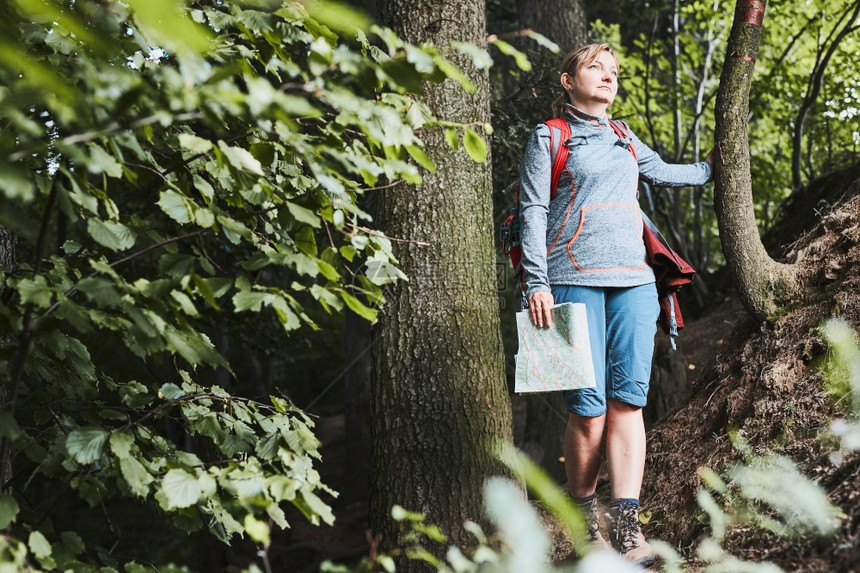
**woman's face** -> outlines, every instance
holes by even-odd
[[[602,108],[604,110],[612,103],[617,93],[618,85],[618,68],[614,57],[609,51],[601,51],[597,59],[579,67],[575,76],[565,73],[561,77],[561,84],[567,92],[572,104],[576,107],[586,111]]]

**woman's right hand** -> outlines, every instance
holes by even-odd
[[[549,291],[538,291],[531,294],[528,299],[528,304],[531,320],[537,327],[542,328],[544,327],[549,328],[552,326],[551,311],[554,301],[553,294]]]

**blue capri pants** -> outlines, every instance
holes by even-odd
[[[587,311],[590,344],[597,383],[596,387],[564,392],[568,411],[581,416],[596,417],[606,413],[608,398],[638,407],[646,406],[659,307],[655,283],[631,287],[589,287],[562,285],[551,287],[555,304],[566,302],[584,303]]]

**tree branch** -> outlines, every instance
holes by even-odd
[[[95,140],[105,136],[113,135],[129,129],[135,129],[159,122],[163,116],[160,115],[153,115],[138,120],[127,126],[120,125],[116,124],[89,132],[67,136],[50,142],[54,145],[74,145],[79,143],[83,143]],[[31,155],[35,152],[33,147],[18,151],[13,153],[8,156],[7,161],[11,163],[17,162]],[[173,120],[185,121],[193,119],[198,119],[202,117],[201,112],[190,112],[173,116]]]
[[[209,231],[209,229],[200,229],[197,231],[178,236],[169,238],[149,246],[115,261],[108,265],[112,268],[120,264],[141,256],[146,253],[174,242],[201,235]],[[51,314],[60,305],[59,300],[49,307],[40,318],[43,318]],[[77,287],[73,286],[63,294],[67,297],[77,292]],[[97,276],[101,272],[95,271],[83,278],[91,278]]]

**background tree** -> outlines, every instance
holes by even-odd
[[[794,189],[800,189],[803,183],[801,171],[801,166],[804,160],[802,152],[804,124],[808,115],[817,102],[823,88],[825,72],[830,61],[843,41],[860,28],[858,21],[860,14],[860,1],[855,1],[840,14],[836,22],[829,30],[826,36],[820,43],[816,52],[816,57],[803,99],[799,107],[794,123],[792,142],[792,182]]]
[[[531,130],[539,123],[552,117],[551,105],[561,92],[558,78],[562,58],[568,51],[586,43],[587,20],[582,0],[555,0],[544,2],[533,0],[519,0],[515,2],[497,1],[488,2],[488,26],[492,39],[506,39],[528,59],[528,67],[521,67],[514,58],[499,57],[491,70],[493,142],[493,175],[496,230],[514,201],[522,152]],[[562,455],[562,438],[568,417],[561,394],[514,397],[514,410],[524,407],[525,413],[517,438],[522,448],[557,480],[564,481],[564,467],[559,461]],[[499,258],[500,297],[503,302],[501,321],[507,354],[506,371],[512,385],[514,366],[513,355],[516,345],[516,329],[514,314],[519,308],[518,287],[512,279],[509,261],[505,255]],[[536,40],[533,33],[541,34]]]
[[[482,520],[481,491],[484,480],[502,469],[492,453],[497,441],[511,439],[510,402],[505,384],[495,276],[496,258],[493,246],[491,182],[486,143],[479,133],[489,127],[489,86],[487,70],[474,67],[468,55],[450,51],[450,42],[467,42],[486,47],[484,2],[475,0],[419,4],[406,0],[378,1],[381,19],[408,41],[433,43],[464,68],[473,87],[466,95],[454,81],[423,86],[423,99],[441,122],[469,122],[478,130],[466,129],[461,144],[450,146],[446,139],[457,138],[452,130],[429,128],[421,135],[429,155],[435,158],[436,170],[425,164],[420,185],[400,185],[373,193],[374,224],[397,241],[395,251],[400,267],[411,279],[393,286],[389,294],[390,305],[374,329],[373,415],[373,471],[370,525],[390,543],[397,541],[396,530],[389,518],[394,504],[422,512],[457,540],[463,539],[465,520]]]
[[[526,82],[516,87],[519,97],[511,98],[509,94],[500,93],[494,100],[494,128],[497,124],[503,133],[528,131],[541,122],[551,118],[551,104],[561,93],[559,77],[562,58],[569,52],[587,42],[587,20],[582,0],[518,0],[517,5],[521,26],[541,34],[559,46],[559,51],[554,53],[532,40],[525,39],[523,47],[533,65],[533,72],[520,77]],[[565,482],[564,466],[560,461],[563,456],[563,437],[567,422],[567,409],[561,393],[525,395],[526,411],[524,426],[523,447],[536,462],[549,470],[551,476],[560,482]],[[520,123],[515,131],[504,124],[513,121]],[[521,149],[528,137],[528,133],[522,133]],[[510,175],[512,180],[516,179],[518,172],[514,170]],[[518,161],[509,166],[518,169]]]

